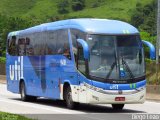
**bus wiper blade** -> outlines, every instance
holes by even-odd
[[[129,73],[131,78],[134,79],[134,76],[128,65],[122,56],[122,64],[124,64],[126,66],[127,70]]]
[[[111,66],[111,68],[109,72],[106,77],[107,80],[110,76],[116,64],[116,60]]]

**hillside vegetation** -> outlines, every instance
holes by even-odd
[[[156,0],[11,0],[0,0],[0,49],[2,56],[5,56],[6,43],[6,39],[7,35],[9,32],[27,28],[39,24],[46,22],[56,21],[57,20],[73,18],[85,18],[83,17],[99,18],[116,19],[126,21],[132,24],[137,27],[141,31],[142,39],[146,39],[155,44],[156,29]]]
[[[57,4],[62,2],[67,1],[69,2],[68,11],[70,11],[66,14],[65,15],[70,18],[79,17],[89,17],[104,18],[119,19],[127,21],[130,21],[132,15],[136,8],[137,3],[141,4],[144,6],[152,2],[152,0],[85,0],[85,8],[79,11],[74,11],[71,9],[72,1],[75,1],[73,0],[0,0],[0,13],[4,15],[10,16],[27,17],[33,17],[45,20],[46,19],[59,15],[57,8]]]
[[[97,18],[116,19],[126,21],[132,24],[137,27],[141,31],[142,39],[146,39],[155,44],[156,26],[156,0],[11,0],[0,0],[0,49],[2,56],[5,56],[6,43],[6,39],[7,35],[9,32],[27,28],[39,24],[46,22],[56,21],[57,20],[73,18],[82,18],[86,17],[90,18]],[[5,61],[3,60],[0,59],[0,61]]]

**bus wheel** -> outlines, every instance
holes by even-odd
[[[115,110],[122,110],[124,106],[124,104],[112,104],[112,108]]]
[[[29,98],[28,97],[26,94],[25,84],[26,83],[22,82],[20,84],[20,90],[21,100],[24,101],[28,101]]]
[[[26,95],[26,91],[25,84],[26,83],[22,82],[20,84],[20,90],[21,100],[24,101],[35,101],[37,98],[38,97]]]
[[[66,104],[69,109],[73,109],[75,106],[75,102],[73,102],[72,95],[71,88],[68,86],[66,90],[65,101],[66,99]]]

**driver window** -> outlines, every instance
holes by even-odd
[[[82,74],[86,74],[86,69],[84,57],[83,49],[81,45],[77,45],[79,46],[78,49],[78,69]]]
[[[78,62],[77,64],[78,58],[78,54],[77,56],[78,52],[77,54],[78,49],[77,44],[77,39],[84,39],[85,41],[86,37],[86,34],[84,32],[77,29],[70,29],[72,38],[72,42],[73,48],[72,47],[73,50],[75,61],[77,68],[78,66]]]

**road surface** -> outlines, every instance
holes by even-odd
[[[124,109],[121,111],[116,111],[112,109],[111,105],[90,105],[80,104],[80,107],[75,110],[71,110],[67,109],[64,102],[45,99],[42,98],[37,100],[36,102],[24,102],[20,100],[20,95],[11,93],[7,91],[6,86],[5,84],[0,84],[0,111],[13,113],[18,114],[22,114],[28,117],[35,118],[41,120],[56,120],[60,119],[71,120],[107,120],[111,120],[119,118],[118,120],[131,119],[132,119],[133,115],[138,113],[141,114],[149,114],[147,113],[156,114],[160,114],[160,102],[155,102],[147,101],[143,104],[135,104],[125,105]]]

